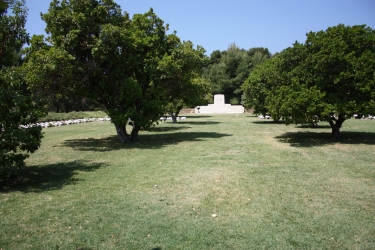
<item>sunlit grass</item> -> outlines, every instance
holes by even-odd
[[[0,201],[0,249],[375,249],[375,192],[375,121],[361,120],[349,120],[344,123],[340,141],[335,142],[330,139],[330,129],[323,124],[321,128],[309,129],[261,120],[249,115],[227,115],[205,116],[192,115],[177,124],[165,122],[148,131],[140,132],[140,142],[124,145],[119,143],[112,123],[97,122],[44,129],[45,137],[41,148],[27,160],[28,167],[22,182],[3,189]]]

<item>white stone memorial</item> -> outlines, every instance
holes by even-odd
[[[195,108],[195,113],[198,114],[198,113],[203,114],[215,114],[236,113],[244,113],[244,107],[241,105],[237,105],[225,104],[225,98],[223,94],[216,94],[218,95],[214,95],[214,104],[208,104],[208,106],[199,106]]]

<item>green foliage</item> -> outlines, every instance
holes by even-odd
[[[297,93],[293,93],[296,99],[305,95],[304,89],[316,89],[313,99],[320,100],[320,106],[316,111],[315,115],[322,121],[328,121],[333,129],[333,136],[338,136],[339,129],[344,121],[353,116],[354,113],[367,113],[374,112],[375,106],[375,80],[374,76],[375,68],[375,31],[365,25],[349,27],[349,26],[340,25],[328,28],[326,31],[312,32],[308,33],[305,44],[295,44],[294,47],[287,50],[283,56],[285,58],[284,69],[288,72],[286,81],[282,84],[289,86],[293,84],[300,84],[302,91],[297,90]],[[296,111],[293,118],[295,122],[301,122],[300,117],[305,115],[307,118],[310,111],[315,109],[316,102],[311,101],[309,105],[300,106]],[[291,64],[296,66],[292,69],[290,68]]]
[[[329,28],[325,31],[313,32],[308,33],[305,45],[307,55],[299,66],[304,67],[306,72],[303,76],[299,76],[307,86],[315,86],[326,94],[325,103],[332,106],[334,113],[350,117],[355,113],[359,112],[367,114],[374,112],[375,108],[375,31],[369,27],[363,25],[349,27],[351,26],[337,25],[339,26]]]
[[[264,82],[258,77],[259,73],[249,77],[248,81],[243,86],[247,104],[258,108],[257,103],[261,103],[260,107],[266,112],[274,113],[285,118],[287,122],[304,123],[309,123],[314,126],[318,121],[327,121],[331,125],[333,137],[337,137],[342,123],[356,113],[370,114],[375,111],[375,31],[365,25],[351,26],[339,25],[320,32],[308,32],[305,44],[295,43],[293,47],[285,49],[277,58],[277,63],[273,73],[267,82],[272,82],[281,87],[272,88],[261,86]],[[267,72],[267,66],[262,66],[259,71]]]
[[[315,114],[325,114],[329,115],[331,109],[326,105],[324,104],[324,100],[325,94],[323,93],[315,87],[309,88],[305,88],[303,85],[295,84],[290,86],[282,86],[275,90],[267,96],[266,101],[269,112],[274,118],[274,116],[278,117],[283,116],[284,120],[287,125],[291,123],[302,124],[308,124],[312,127],[316,127],[319,117]],[[305,110],[305,112],[300,112],[301,109]],[[280,99],[283,102],[279,102]]]
[[[266,107],[266,104],[273,101],[275,99],[269,98],[268,102],[266,102],[267,97],[271,94],[273,90],[278,88],[281,83],[281,78],[278,71],[279,62],[277,57],[273,57],[262,64],[257,65],[251,73],[246,81],[242,85],[241,87],[243,91],[242,102],[245,108],[253,108],[255,114],[261,114],[265,115],[266,113],[270,114],[272,118],[277,122],[280,118],[278,108],[280,104],[278,103],[274,103],[274,108],[272,111]]]
[[[213,94],[224,93],[226,86],[227,82],[229,82],[229,77],[225,72],[225,65],[226,64],[218,62],[220,63],[211,64],[206,68],[204,70],[203,77],[208,80],[207,81],[211,82],[211,91]]]
[[[107,115],[105,112],[101,111],[97,111],[79,112],[74,111],[67,113],[63,113],[49,112],[47,116],[42,117],[37,121],[42,122],[54,121],[69,120],[75,119],[92,118],[102,118],[106,116]]]
[[[217,50],[212,53],[210,58],[210,62],[204,71],[204,76],[211,84],[211,92],[214,94],[224,94],[227,103],[236,104],[240,104],[242,92],[241,86],[255,66],[264,62],[272,56],[266,48],[252,48],[247,51],[236,46],[236,44],[231,44],[226,51],[221,52]]]
[[[24,76],[17,68],[10,70],[2,70],[0,76],[0,136],[0,179],[7,179],[24,166],[24,160],[30,155],[27,153],[33,153],[40,147],[42,136],[41,127],[31,126],[37,122],[39,117],[44,116],[45,112],[41,108],[42,104],[35,100],[27,90],[24,81],[23,83]]]
[[[5,11],[8,7],[8,3],[3,0],[0,0],[0,13],[6,12]]]
[[[179,39],[175,38],[175,43],[172,44],[170,51],[159,61],[158,70],[168,103],[165,107],[165,111],[170,114],[175,122],[180,110],[184,107],[194,107],[205,102],[204,97],[209,91],[209,83],[204,79],[200,77],[204,64],[206,64],[207,60],[206,56],[204,55],[205,51],[202,47],[198,46],[194,50],[193,43],[189,41],[180,43]]]
[[[27,14],[27,8],[23,0],[11,0],[6,2],[7,3],[12,12],[10,15],[7,14],[8,10],[5,10],[5,12],[0,13],[0,39],[1,45],[0,56],[0,70],[5,66],[9,67],[15,64],[14,62],[18,60],[19,58],[18,54],[25,43],[28,42],[29,37],[24,27],[26,22]]]
[[[94,0],[72,1],[61,1],[53,0],[48,11],[41,18],[46,22],[47,26],[46,30],[50,36],[46,39],[52,46],[48,46],[37,38],[33,39],[30,52],[26,58],[30,74],[28,80],[34,89],[47,91],[53,96],[60,94],[87,97],[98,102],[104,106],[116,128],[120,141],[138,141],[138,133],[141,128],[149,128],[156,122],[165,111],[165,106],[172,101],[170,96],[177,93],[187,95],[184,91],[178,93],[179,85],[191,84],[192,74],[204,61],[202,57],[204,50],[200,47],[196,50],[192,49],[192,43],[184,43],[180,45],[179,39],[175,34],[167,35],[168,26],[154,13],[152,9],[144,14],[135,14],[131,20],[127,13],[122,14],[120,7],[113,0],[99,1]],[[131,125],[131,134],[127,133],[127,125]],[[179,81],[173,81],[180,75]],[[168,86],[167,81],[172,82]]]
[[[0,78],[0,179],[5,180],[16,173],[25,165],[24,161],[30,154],[34,152],[40,147],[42,135],[40,127],[30,126],[37,122],[38,118],[45,115],[44,104],[43,99],[37,95],[33,95],[27,88],[25,81],[25,71],[18,66],[21,50],[24,43],[28,41],[28,36],[24,27],[26,20],[26,8],[23,1],[12,0],[8,2],[9,6],[12,11],[12,15],[7,15],[7,12],[0,13]]]

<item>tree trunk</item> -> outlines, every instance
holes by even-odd
[[[135,142],[139,140],[138,138],[139,130],[140,132],[140,127],[135,125],[134,124],[131,134],[131,141]]]
[[[126,129],[125,125],[123,125],[115,124],[116,131],[118,136],[121,143],[128,142],[132,141],[131,140],[131,139],[126,131]]]
[[[55,107],[56,113],[59,113],[60,109],[59,108],[59,104],[58,103],[54,105]]]
[[[172,112],[170,112],[170,115],[172,119],[173,123],[177,123],[177,116]]]
[[[281,117],[277,115],[272,115],[274,116],[271,115],[272,118],[274,122],[279,122],[281,118]]]
[[[329,121],[329,123],[332,129],[332,137],[334,140],[339,139],[340,135],[340,129],[342,125],[345,120],[344,116],[340,115],[339,114],[338,119],[332,115]]]
[[[175,113],[171,112],[170,113],[173,123],[177,123],[177,119],[180,111],[181,111],[182,108],[177,108],[177,109]]]
[[[333,127],[332,128],[332,137],[334,140],[339,139],[340,133],[339,135],[340,129],[340,128],[335,126]]]
[[[176,121],[177,119],[179,114],[182,108],[178,108],[176,112],[175,111]]]

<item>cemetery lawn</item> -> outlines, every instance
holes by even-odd
[[[96,122],[44,129],[45,135],[41,148],[28,159],[24,177],[11,185],[1,187],[0,208],[0,249],[209,249],[375,249],[375,121],[350,119],[343,124],[340,141],[331,141],[329,123],[319,123],[321,127],[314,129],[262,120],[247,114],[235,115],[189,115],[186,120],[175,124],[169,121],[162,123],[149,131],[140,131],[139,142],[130,144],[119,144],[113,124],[106,122]]]

